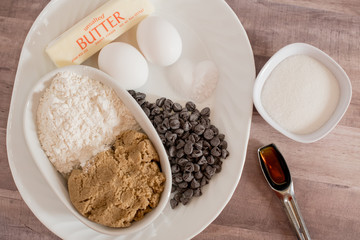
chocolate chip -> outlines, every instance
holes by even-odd
[[[203,142],[203,146],[205,149],[209,149],[211,146],[211,145],[208,141],[204,140]]]
[[[172,110],[173,103],[170,99],[166,99],[164,102],[163,107],[165,110],[170,111]]]
[[[183,193],[183,197],[185,198],[189,198],[189,199],[193,197],[193,190],[192,189],[188,189]]]
[[[173,199],[179,202],[181,197],[182,197],[182,193],[179,192],[175,194],[174,195]]]
[[[214,132],[214,135],[218,135],[219,133],[219,131],[217,127],[213,125],[210,125],[210,129]]]
[[[176,157],[179,158],[183,157],[185,154],[183,149],[179,149],[176,153]]]
[[[185,141],[181,139],[180,138],[177,142],[176,147],[176,149],[180,149],[184,147],[185,143]]]
[[[169,118],[170,122],[173,120],[179,120],[179,115],[180,114],[176,113],[174,114]]]
[[[200,170],[204,173],[206,169],[206,167],[209,165],[206,163],[202,165],[200,165]]]
[[[205,139],[210,140],[214,137],[214,133],[213,130],[209,129],[206,129],[204,133],[205,134],[203,134]]]
[[[215,147],[211,149],[211,155],[212,155],[216,157],[220,157],[221,155],[221,150],[217,147]]]
[[[174,112],[170,110],[164,110],[163,113],[164,118],[169,118],[174,115]]]
[[[215,173],[216,169],[210,166],[207,166],[206,169],[206,173],[210,175],[211,176],[213,176]]]
[[[228,157],[229,153],[226,149],[222,149],[221,152],[221,156],[224,160],[225,159]]]
[[[186,121],[186,123],[185,121],[182,127],[184,131],[189,131],[191,129],[191,125],[190,122]]]
[[[136,92],[133,90],[128,90],[128,92],[134,99],[136,96]]]
[[[207,161],[205,157],[206,156],[202,156],[198,162],[197,163],[198,165],[202,165],[207,163]]]
[[[174,174],[180,172],[180,170],[181,170],[179,165],[176,164],[176,165],[171,166],[171,170],[172,174]]]
[[[191,184],[191,188],[195,189],[200,187],[200,185],[199,181],[198,181],[195,179],[192,180],[190,186]]]
[[[219,137],[220,141],[223,141],[225,139],[225,135],[223,134],[218,134],[218,139]]]
[[[228,146],[227,142],[224,140],[220,143],[219,147],[223,149],[226,149]]]
[[[195,158],[199,158],[199,157],[203,156],[203,152],[200,150],[197,149],[193,150],[193,151],[191,155],[191,157]]]
[[[206,118],[201,118],[199,121],[200,125],[201,123],[205,128],[209,128],[210,126],[210,119]]]
[[[149,103],[148,106],[149,109],[153,109],[156,105],[155,103]]]
[[[169,118],[164,118],[162,125],[163,124],[168,130],[170,127]]]
[[[175,176],[173,178],[176,183],[180,183],[184,181],[183,180],[181,173],[177,174],[172,175]]]
[[[212,139],[211,138],[210,144],[215,147],[219,146],[220,144],[220,140],[217,136],[215,137]]]
[[[183,175],[183,180],[186,182],[191,182],[193,180],[194,176],[193,174],[189,172],[185,172]]]
[[[196,141],[195,136],[192,134],[191,134],[188,139],[190,143],[191,142],[193,145]]]
[[[170,121],[170,128],[176,130],[174,129],[179,129],[180,127],[180,121],[178,119],[174,119]]]
[[[209,117],[210,115],[210,108],[208,107],[204,107],[206,108],[203,108],[200,112],[201,115],[204,116]]]
[[[197,124],[194,128],[194,132],[199,135],[203,134],[205,131],[205,126],[201,124]]]
[[[194,172],[199,172],[200,170],[200,166],[198,164],[194,164]]]
[[[182,181],[184,182],[179,183],[178,186],[180,188],[184,189],[188,187],[188,182]]]
[[[183,137],[182,136],[184,132],[184,130],[180,128],[178,129],[176,129],[175,132],[179,137]]]
[[[197,121],[200,116],[201,115],[197,112],[195,112],[191,114],[189,118],[189,120],[190,122],[195,121]]]
[[[215,163],[215,158],[211,155],[207,157],[207,163],[211,165]]]
[[[162,107],[166,99],[167,98],[161,97],[163,98],[160,98],[156,100],[156,104],[158,107]]]
[[[171,165],[172,166],[176,164],[177,164],[176,159],[175,157],[171,157],[170,156],[169,161]]]
[[[201,180],[200,185],[203,186],[209,183],[209,180],[204,176]]]
[[[177,138],[177,135],[172,133],[173,132],[168,131],[165,133],[165,137],[168,142],[172,145],[174,144]]]
[[[151,113],[150,109],[146,108],[143,108],[144,113],[148,116],[146,117],[149,117]]]
[[[194,170],[194,164],[190,162],[186,163],[186,164],[184,168],[184,171],[189,172],[193,172]]]
[[[191,101],[187,102],[185,106],[186,106],[186,108],[190,111],[194,111],[196,109],[196,105],[192,102]]]
[[[190,141],[186,143],[184,147],[184,153],[188,155],[190,155],[193,151],[193,143]]]
[[[207,181],[210,181],[213,175],[211,175],[206,172],[204,172],[204,176],[209,180]]]
[[[199,141],[195,143],[194,146],[196,149],[201,150],[203,147],[203,141]]]
[[[194,197],[198,197],[202,195],[202,192],[200,186],[199,188],[195,189],[193,195]]]
[[[175,157],[176,155],[176,150],[175,146],[171,146],[168,151],[168,155],[171,157]]]
[[[178,201],[177,201],[174,199],[170,199],[170,204],[172,209],[173,209],[178,206]]]
[[[184,132],[183,136],[182,134],[182,139],[185,139],[183,140],[187,139],[190,134],[190,132],[186,131],[188,132]]]
[[[210,155],[210,150],[209,152],[208,148],[206,148],[203,150],[203,154],[206,158],[207,157]]]
[[[180,112],[179,117],[186,121],[188,120],[191,114],[190,112],[185,109],[184,109]]]
[[[158,115],[157,114],[154,118],[154,123],[157,125],[161,124],[163,121],[163,120],[162,116]]]
[[[220,165],[213,165],[214,169],[215,167],[216,173],[217,173],[221,172],[222,168],[222,166]]]
[[[174,103],[172,107],[173,109],[173,111],[178,112],[180,112],[182,110],[182,106],[178,103]]]
[[[184,167],[189,161],[185,158],[181,158],[178,160],[178,164],[182,167]]]
[[[154,107],[151,111],[151,115],[155,115],[153,116],[158,115],[161,113],[161,109],[158,107]]]
[[[194,175],[195,179],[199,179],[197,180],[202,179],[203,175],[204,174],[200,171],[197,172],[196,171]]]
[[[164,146],[166,142],[167,141],[164,135],[163,134],[159,134],[159,136],[163,144]]]
[[[189,203],[190,199],[191,198],[181,198],[180,200],[183,205],[187,205]]]
[[[164,124],[159,124],[161,125],[158,125],[156,129],[158,131],[156,132],[162,133],[166,133],[167,132],[167,128],[168,127],[164,126]]]
[[[139,92],[138,91],[135,95],[135,99],[138,101],[141,100],[145,100],[146,96],[146,94]]]

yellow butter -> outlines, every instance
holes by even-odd
[[[50,43],[45,50],[57,67],[76,64],[80,64],[98,51],[103,47],[114,40],[122,34],[127,31],[138,23],[148,15],[152,13],[154,9],[148,0],[110,0],[83,19]]]

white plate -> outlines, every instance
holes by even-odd
[[[220,71],[220,80],[214,97],[203,104],[212,108],[211,120],[226,135],[226,139],[229,145],[230,156],[224,162],[222,172],[216,175],[207,186],[203,187],[203,196],[193,199],[188,206],[180,206],[173,211],[168,204],[163,212],[154,223],[149,226],[140,233],[127,236],[126,239],[188,239],[199,233],[217,217],[230,199],[240,179],[245,159],[252,114],[252,93],[255,76],[255,69],[253,56],[250,44],[243,28],[237,17],[223,0],[171,0],[153,0],[156,10],[155,14],[162,16],[174,24],[182,36],[184,47],[182,58],[195,62],[210,59],[216,63]],[[40,173],[26,146],[22,127],[23,115],[26,99],[31,89],[41,77],[56,68],[45,53],[44,48],[49,42],[97,7],[103,4],[105,0],[92,1],[82,0],[52,0],[37,18],[29,32],[24,44],[20,58],[14,86],[7,128],[7,147],[9,163],[15,182],[25,202],[41,222],[61,238],[68,239],[114,239],[110,236],[100,234],[87,227],[73,216],[69,211],[57,198]],[[173,91],[167,81],[171,68],[161,68],[154,66],[150,66],[150,78],[147,84],[139,90],[158,96],[164,96],[184,102],[184,99]],[[96,66],[96,56],[88,60],[85,64]],[[133,38],[133,31],[122,38],[131,42]],[[126,237],[119,237],[115,239],[123,239]]]

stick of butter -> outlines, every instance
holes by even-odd
[[[71,28],[52,41],[45,50],[57,67],[76,64],[80,64],[98,51],[106,45],[134,26],[147,16],[152,13],[154,9],[148,0],[110,0]]]

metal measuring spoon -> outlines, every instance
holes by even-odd
[[[307,229],[304,221],[299,210],[295,197],[293,183],[291,179],[291,175],[284,158],[280,152],[274,144],[269,145],[265,146],[258,149],[258,155],[261,168],[266,180],[272,189],[283,204],[286,211],[288,217],[296,232],[298,239],[305,240],[311,239]]]

